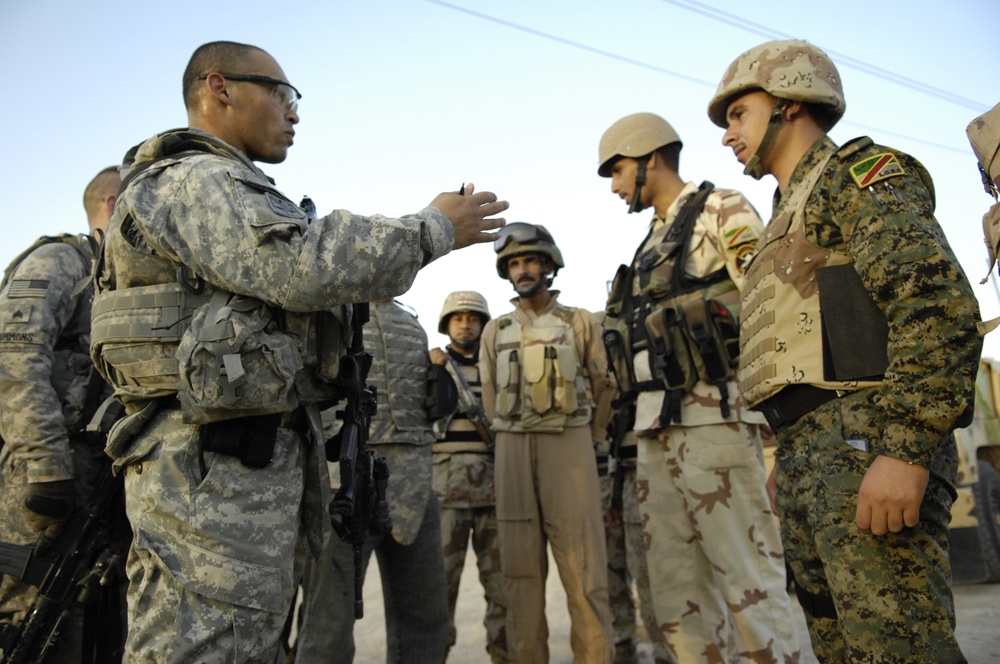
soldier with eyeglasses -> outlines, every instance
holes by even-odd
[[[300,95],[273,57],[258,47],[230,42],[211,42],[194,51],[182,80],[190,127],[158,134],[125,155],[123,183],[96,275],[91,357],[128,411],[109,436],[107,450],[125,479],[127,511],[136,533],[129,554],[129,629],[126,662],[274,662],[281,652],[279,642],[300,573],[294,562],[307,548],[315,557],[329,534],[329,485],[319,413],[338,396],[329,388],[350,333],[345,304],[389,298],[407,291],[420,268],[455,249],[490,240],[508,203],[474,189],[437,195],[428,207],[399,219],[360,216],[342,209],[314,219],[278,189],[254,162],[281,163],[294,140]]]

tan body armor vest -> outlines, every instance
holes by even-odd
[[[496,405],[493,426],[496,431],[524,432],[533,431],[558,432],[567,427],[584,426],[590,422],[593,398],[587,373],[573,328],[573,320],[578,310],[557,304],[531,320],[520,308],[497,319],[496,352]]]
[[[740,392],[751,409],[789,385],[809,385],[830,390],[855,390],[880,384],[880,381],[835,381],[824,378],[824,346],[819,288],[816,272],[822,268],[850,264],[850,258],[847,254],[818,246],[808,241],[804,232],[805,206],[834,152],[817,164],[793,190],[780,215],[769,223],[757,245],[757,252],[746,272],[740,331],[740,362],[738,376]]]

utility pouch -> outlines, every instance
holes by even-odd
[[[259,300],[219,291],[197,310],[177,349],[179,372],[178,396],[185,422],[201,424],[252,416],[293,411],[299,403],[295,386],[296,374],[304,367],[294,339],[280,330],[268,307]]]
[[[693,387],[697,380],[697,372],[693,364],[685,336],[680,329],[677,310],[669,306],[653,311],[646,319],[645,326],[649,341],[650,367],[654,377],[664,384],[664,396],[659,417],[659,427],[664,428],[675,422],[680,424],[683,395]]]
[[[611,283],[608,300],[605,309],[606,314],[610,317],[619,318],[622,312],[627,290],[630,286],[630,271],[627,265],[622,264],[619,267]]]
[[[652,312],[645,320],[646,331],[650,341],[651,367],[655,378],[661,380],[667,390],[679,390],[688,391],[697,383],[698,374],[691,357],[688,341],[681,328],[681,320],[677,310],[672,307],[663,307]]]
[[[525,398],[527,407],[536,413],[541,414],[549,412],[552,407],[554,380],[553,360],[555,356],[555,350],[552,346],[540,345],[531,345],[524,348],[524,357],[522,369],[524,373],[525,389]]]
[[[563,345],[563,346],[550,347],[553,352],[552,363],[554,370],[554,405],[556,412],[567,415],[571,415],[575,413],[578,407],[578,402],[576,388],[577,362],[573,347]]]
[[[728,388],[726,382],[735,373],[729,359],[727,350],[712,317],[712,304],[701,297],[683,302],[678,309],[679,321],[692,351],[691,358],[702,381],[715,385],[720,391],[720,408],[724,417],[728,418],[730,414]]]
[[[631,395],[635,388],[635,381],[630,354],[627,349],[624,337],[617,329],[606,329],[602,336],[608,359],[608,363],[615,375],[619,389],[624,399],[627,395]]]
[[[520,366],[518,352],[515,348],[499,352],[497,358],[497,386],[496,409],[497,414],[504,417],[509,417],[517,413],[520,408]]]
[[[264,468],[270,463],[273,457],[278,428],[282,418],[281,413],[251,417],[244,417],[234,421],[214,422],[201,426],[201,451],[208,451],[237,458],[246,466],[254,468]]]

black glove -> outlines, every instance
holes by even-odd
[[[59,533],[73,509],[75,501],[74,480],[61,480],[57,481],[27,484],[27,495],[24,501],[27,521],[32,528],[40,533],[40,542],[44,545],[51,544]]]

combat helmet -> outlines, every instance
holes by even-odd
[[[531,253],[536,253],[546,256],[555,267],[553,275],[557,274],[559,269],[565,266],[562,256],[551,235],[544,226],[521,222],[516,222],[506,225],[498,231],[498,237],[494,242],[494,249],[497,254],[496,265],[498,275],[504,279],[508,278],[507,264],[511,257]]]
[[[599,145],[599,162],[598,175],[602,177],[611,177],[613,164],[621,157],[635,158],[638,162],[638,170],[632,199],[628,212],[639,212],[642,208],[640,197],[641,188],[645,184],[646,164],[642,158],[667,145],[681,142],[679,135],[667,121],[653,113],[641,112],[622,117],[603,133]]]
[[[979,163],[979,169],[987,192],[997,198],[997,187],[994,180],[1000,176],[1000,103],[989,111],[973,120],[967,127],[967,134],[971,145]]]
[[[438,333],[447,334],[448,320],[452,314],[463,312],[472,312],[478,314],[481,322],[484,326],[491,318],[486,300],[481,294],[475,291],[456,291],[447,296],[439,316]]]
[[[839,72],[827,54],[817,47],[804,40],[778,40],[764,43],[745,52],[730,64],[709,104],[708,115],[718,127],[727,128],[726,112],[732,101],[743,93],[761,89],[779,99],[772,112],[768,128],[755,155],[748,162],[744,172],[758,179],[763,175],[760,165],[760,157],[768,148],[779,123],[785,99],[824,106],[828,110],[831,128],[844,115],[846,104]]]

